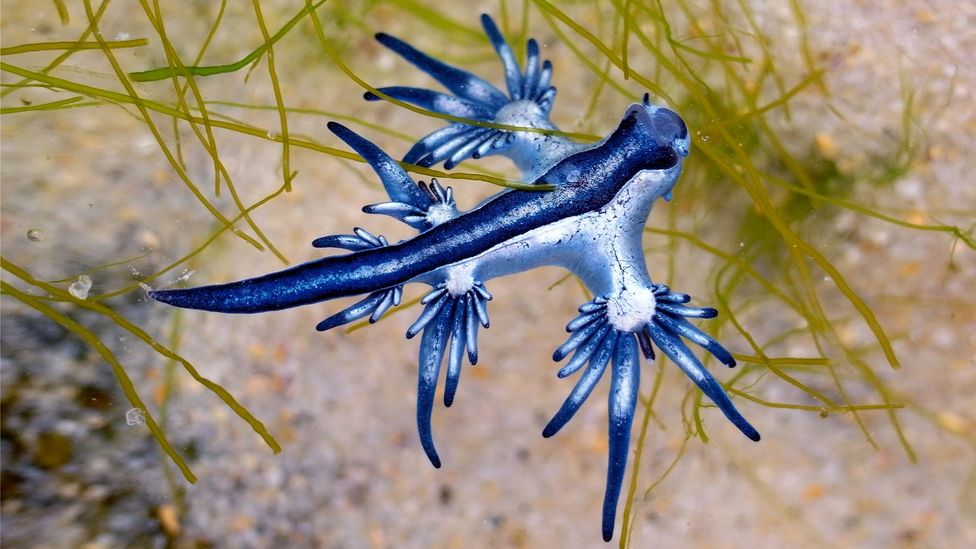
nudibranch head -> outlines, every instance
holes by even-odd
[[[688,156],[690,149],[690,137],[686,124],[680,116],[670,109],[650,103],[649,94],[645,94],[642,104],[635,104],[628,109],[627,114],[638,113],[642,114],[642,122],[648,125],[652,132],[657,138],[660,145],[670,147],[682,158]]]

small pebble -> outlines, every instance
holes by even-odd
[[[173,538],[178,537],[181,531],[181,526],[176,508],[172,504],[164,503],[157,507],[155,511],[156,518],[159,520],[160,524],[167,536]]]
[[[825,133],[816,133],[814,137],[814,143],[819,153],[824,157],[830,159],[836,158],[838,152],[836,143],[831,136]]]

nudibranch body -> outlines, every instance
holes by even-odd
[[[455,122],[421,139],[404,157],[405,162],[428,166],[443,162],[448,169],[462,160],[496,154],[508,156],[523,172],[526,183],[554,185],[552,191],[504,190],[466,213],[457,209],[451,188],[414,181],[400,165],[375,145],[340,124],[330,123],[328,128],[366,160],[382,181],[391,201],[364,207],[365,212],[393,216],[421,232],[414,238],[393,244],[362,229],[314,240],[315,247],[344,249],[351,253],[330,256],[260,277],[220,285],[151,292],[154,299],[180,307],[231,313],[259,313],[363,294],[367,297],[319,323],[317,330],[326,330],[368,316],[373,323],[400,301],[405,284],[424,283],[433,288],[421,301],[425,308],[407,332],[408,339],[420,333],[417,421],[422,447],[435,468],[440,466],[430,426],[437,382],[446,356],[444,404],[450,407],[456,394],[463,360],[476,364],[479,325],[489,327],[487,280],[549,264],[564,267],[580,278],[596,298],[579,307],[579,315],[566,326],[570,336],[552,355],[556,362],[573,355],[557,375],[562,378],[583,370],[568,398],[542,432],[551,437],[572,418],[610,365],[609,428],[609,460],[603,512],[603,539],[612,538],[617,504],[628,457],[630,433],[638,392],[641,355],[651,360],[655,346],[679,366],[745,435],[757,441],[760,434],[738,412],[724,390],[682,340],[702,346],[725,365],[736,365],[731,353],[687,319],[715,317],[715,309],[688,307],[690,297],[651,281],[642,249],[642,231],[656,199],[669,198],[690,148],[688,129],[676,113],[645,100],[627,109],[617,128],[598,144],[580,144],[551,133],[509,130]],[[481,20],[505,67],[508,96],[480,78],[436,60],[389,35],[376,35],[379,41],[438,80],[455,95],[408,87],[379,88],[380,95],[366,94],[367,99],[391,97],[454,116],[499,125],[555,129],[547,117],[556,91],[549,85],[552,68],[548,60],[540,65],[537,43],[530,39],[524,72],[489,16]]]

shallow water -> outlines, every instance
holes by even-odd
[[[482,334],[479,366],[466,369],[454,407],[435,407],[434,428],[444,468],[432,470],[415,439],[416,342],[402,339],[416,312],[402,312],[354,333],[315,333],[314,324],[340,308],[336,303],[247,317],[175,311],[149,301],[135,283],[201,245],[219,225],[190,193],[133,106],[101,105],[5,114],[2,129],[2,245],[4,258],[65,290],[82,275],[92,277],[87,299],[132,285],[109,305],[222,385],[267,426],[285,450],[277,456],[225,404],[102,313],[56,305],[98,336],[124,365],[138,392],[200,481],[188,485],[148,434],[103,359],[77,338],[7,294],[2,300],[2,539],[12,547],[162,545],[378,547],[601,546],[599,524],[606,455],[605,383],[562,434],[544,441],[539,432],[573,383],[556,380],[551,355],[585,295],[554,268],[491,282],[492,329]],[[816,270],[814,290],[844,344],[887,386],[918,464],[911,463],[885,410],[849,414],[777,408],[737,399],[737,404],[764,435],[759,445],[742,438],[711,406],[701,410],[710,441],[685,436],[695,393],[678,370],[666,364],[638,464],[631,546],[967,546],[976,544],[976,419],[970,406],[976,367],[976,253],[948,233],[913,230],[815,200],[793,228],[836,266],[879,319],[903,367],[890,368],[875,338],[831,278]],[[963,54],[975,48],[976,10],[956,1],[913,7],[895,3],[804,5],[805,35],[788,7],[754,2],[750,11],[769,39],[787,89],[809,75],[802,39],[830,94],[809,85],[765,118],[792,155],[834,169],[832,196],[916,225],[974,226],[976,186],[972,186],[976,72]],[[398,3],[320,9],[326,33],[347,64],[372,85],[431,83],[372,40],[375,31],[393,33],[499,84],[500,70],[470,8],[435,12],[461,26],[432,24],[429,15]],[[382,188],[363,166],[295,146],[289,152],[294,188],[253,212],[253,221],[292,263],[319,257],[310,240],[361,225],[394,240],[408,235],[392,222],[360,213],[360,205],[382,201]],[[289,107],[327,110],[417,137],[441,124],[394,106],[360,101],[362,89],[332,65],[307,21],[274,47],[280,93]],[[656,207],[651,226],[692,234],[727,254],[747,254],[746,238],[780,247],[776,235],[742,231],[750,202],[743,189],[705,168],[705,154],[694,149],[673,203]],[[608,85],[589,109],[598,81],[531,4],[527,27],[555,65],[555,120],[564,130],[603,135],[632,101]],[[279,113],[224,104],[209,109],[263,130],[255,136],[217,129],[221,162],[247,205],[283,186]],[[153,287],[234,280],[282,268],[280,259],[226,233],[192,261],[150,282]],[[716,306],[715,277],[726,263],[681,238],[652,233],[646,238],[651,275]],[[70,22],[63,26],[53,3],[45,9],[4,4],[3,46],[77,39],[85,26],[83,5],[68,5]],[[109,41],[150,37],[148,46],[115,51],[127,71],[166,65],[158,36],[138,7],[112,4],[100,26]],[[762,345],[801,323],[756,283],[732,291],[729,310]],[[238,212],[226,185],[214,197],[212,159],[184,124],[177,149],[170,118],[155,113],[154,120],[190,180],[228,217]],[[196,79],[204,98],[255,106],[276,105],[266,62],[252,70]],[[234,4],[228,10],[203,63],[236,61],[262,41],[251,5]],[[167,36],[189,63],[217,13],[213,5],[164,5]],[[100,50],[77,53],[50,75],[99,88],[125,92]],[[818,405],[810,396],[769,372],[758,370],[740,388],[763,401]],[[324,127],[331,116],[292,111],[287,130],[296,138],[346,150]],[[771,356],[845,358],[829,341],[791,338],[769,348]],[[855,364],[837,368],[850,403],[874,404],[881,398]],[[614,11],[556,4],[610,44]],[[76,96],[33,88],[5,96],[3,108],[26,107]],[[271,34],[302,8],[302,1],[261,2]],[[497,189],[486,183],[454,179],[455,195],[468,207]],[[843,401],[829,375],[800,368],[793,372],[814,389]],[[654,58],[632,37],[629,62],[642,74],[659,75]],[[140,97],[175,106],[171,82],[136,85]],[[411,143],[364,125],[356,128],[396,156]],[[4,55],[4,62],[36,71],[59,52]],[[741,255],[758,271],[773,278],[786,254]],[[884,178],[907,136],[916,150],[904,170]],[[724,323],[721,338],[736,353],[753,354],[748,342]],[[755,147],[756,162],[779,173],[777,150]],[[678,7],[666,4],[679,37],[694,34]],[[607,72],[615,84],[637,95],[645,91],[615,68]],[[721,26],[702,6],[691,6],[703,31]],[[520,29],[521,4],[508,5],[511,37]],[[578,37],[573,42],[603,68],[601,53]],[[765,80],[761,105],[780,96],[771,80]],[[647,366],[641,395],[650,395],[656,367]],[[654,28],[646,13],[633,7],[636,24]],[[680,84],[662,77],[663,91],[680,95]],[[719,138],[700,126],[699,148]],[[23,289],[24,282],[5,269],[3,281]],[[496,173],[515,173],[503,162],[487,162]],[[500,17],[500,5],[483,2],[479,9]],[[708,73],[708,84],[718,89],[723,76]]]

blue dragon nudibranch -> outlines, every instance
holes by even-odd
[[[406,154],[403,161],[428,167],[443,162],[448,169],[465,159],[497,154],[510,158],[523,173],[525,183],[553,185],[553,191],[505,190],[464,213],[457,208],[451,188],[412,180],[400,165],[377,146],[337,122],[327,127],[368,162],[384,185],[390,201],[363,207],[364,212],[392,216],[420,231],[414,238],[393,244],[364,230],[318,238],[315,247],[344,249],[351,253],[333,255],[260,277],[225,284],[150,292],[155,300],[181,307],[229,313],[259,313],[363,294],[367,297],[320,322],[316,328],[323,331],[368,316],[373,323],[400,302],[404,284],[425,283],[433,288],[422,300],[423,310],[406,334],[409,339],[420,333],[417,421],[422,448],[435,467],[441,467],[430,430],[435,391],[445,354],[447,366],[444,405],[453,404],[464,359],[476,364],[479,326],[489,327],[487,304],[492,298],[485,285],[490,279],[546,265],[563,266],[581,279],[596,298],[579,307],[579,316],[567,324],[568,338],[552,355],[556,362],[573,355],[558,374],[561,379],[582,370],[568,398],[542,432],[546,438],[557,433],[576,413],[611,364],[609,403],[609,459],[603,513],[603,538],[610,541],[628,455],[631,428],[638,392],[641,356],[653,360],[655,346],[667,356],[709,397],[734,425],[753,441],[761,438],[683,340],[698,344],[727,366],[736,365],[731,353],[687,319],[715,317],[716,309],[689,307],[690,297],[651,281],[642,249],[642,231],[656,199],[669,199],[691,144],[686,124],[674,111],[652,104],[646,95],[643,102],[627,109],[617,128],[598,144],[581,144],[552,133],[510,130],[455,122],[422,138]],[[409,87],[386,87],[365,95],[369,101],[390,97],[456,117],[502,125],[556,130],[548,118],[556,90],[550,84],[552,64],[540,61],[538,43],[529,39],[524,71],[491,18],[483,14],[482,23],[503,64],[508,95],[481,78],[430,57],[397,38],[378,33],[377,40],[441,83],[451,94]]]

